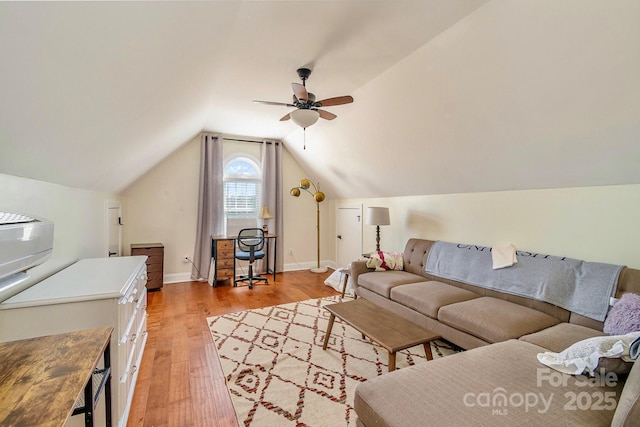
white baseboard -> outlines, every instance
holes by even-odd
[[[163,275],[163,284],[167,284],[185,282],[192,281],[190,272],[185,272],[181,273],[169,273]],[[310,262],[296,263],[284,264],[284,271],[295,271],[308,270],[317,266],[317,262],[310,261]],[[338,268],[335,262],[326,260],[321,262],[321,267],[327,267],[334,270]]]
[[[175,283],[191,281],[191,273],[187,272],[183,273],[178,273],[164,274],[163,277],[163,284]]]
[[[308,270],[312,268],[317,268],[317,262],[311,261],[309,262],[284,264],[284,271],[293,271]],[[320,267],[326,267],[330,268],[334,270],[337,269],[335,262],[325,260],[320,262]]]

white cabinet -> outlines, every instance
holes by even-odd
[[[146,320],[146,256],[99,258],[81,260],[0,304],[0,342],[16,340],[106,326],[114,326],[111,345],[113,419],[118,421],[119,426],[126,425],[139,368],[147,337]]]

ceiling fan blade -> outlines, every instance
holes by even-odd
[[[276,102],[266,101],[254,100],[253,103],[263,104],[267,105],[284,106],[291,107],[295,107],[295,105],[287,103]]]
[[[341,96],[339,97],[335,97],[322,100],[315,103],[322,107],[340,105],[351,103],[354,101],[354,100],[352,96]]]
[[[321,118],[328,120],[332,120],[336,118],[337,116],[334,114],[324,110],[319,109],[317,110]]]
[[[291,117],[289,112],[288,114],[287,114],[280,119],[280,121],[285,121],[290,119]]]
[[[302,84],[296,83],[292,83],[292,88],[294,93],[298,100],[305,102],[308,100],[308,93],[306,89]]]

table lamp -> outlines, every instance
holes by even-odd
[[[365,218],[365,224],[370,225],[376,225],[376,251],[380,251],[380,225],[390,225],[389,208],[385,207],[368,207]]]
[[[267,220],[273,218],[273,216],[270,211],[269,207],[263,204],[261,212],[259,216],[260,219],[263,219],[263,230],[264,234],[268,234],[268,227]]]

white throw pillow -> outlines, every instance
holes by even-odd
[[[558,371],[573,375],[579,375],[586,372],[592,376],[601,367],[609,368],[617,373],[624,373],[630,366],[624,367],[624,363],[616,364],[620,367],[612,368],[611,361],[607,360],[612,358],[619,359],[624,362],[630,362],[633,360],[630,356],[629,349],[633,342],[640,340],[640,332],[634,332],[625,335],[609,336],[600,336],[587,339],[576,343],[559,353],[549,352],[540,353],[536,356],[540,362]]]

